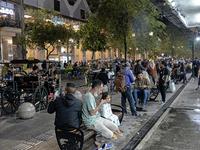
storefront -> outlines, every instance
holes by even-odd
[[[19,13],[15,11],[18,11],[17,6],[16,6],[13,4],[7,3],[3,1],[1,1],[0,6],[0,60],[3,61],[9,61],[13,59],[18,57],[18,53],[17,38],[18,34],[21,33],[20,24],[19,18],[16,16],[19,16]]]

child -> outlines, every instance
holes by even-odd
[[[100,107],[100,112],[101,116],[113,122],[119,126],[120,125],[119,118],[115,115],[112,113],[111,106],[109,102],[110,102],[111,98],[111,97],[108,92],[104,92],[103,94],[102,92],[102,99],[106,100],[104,99],[108,100],[108,103],[104,104]],[[119,129],[115,132],[118,134],[122,136],[123,136],[123,134]]]

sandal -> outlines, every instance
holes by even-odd
[[[114,139],[117,139],[117,137],[114,133],[112,138]]]
[[[123,133],[119,130],[116,131],[116,132],[118,135],[123,136]]]
[[[143,116],[140,114],[134,114],[133,116],[139,117]]]

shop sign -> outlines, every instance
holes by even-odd
[[[13,15],[13,13],[14,13],[12,9],[4,8],[2,6],[0,12],[3,13]]]

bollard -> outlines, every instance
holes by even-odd
[[[35,114],[35,107],[32,103],[28,102],[26,102],[22,103],[19,107],[18,112],[18,116],[23,119],[26,119],[33,118]]]

